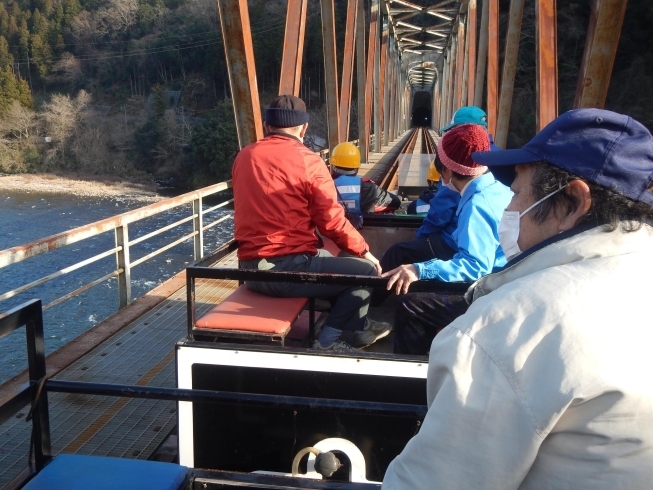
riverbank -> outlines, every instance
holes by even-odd
[[[0,191],[54,194],[64,194],[87,197],[116,198],[128,198],[134,200],[148,202],[156,201],[164,198],[157,193],[157,184],[148,180],[132,181],[127,181],[116,177],[87,175],[71,173],[59,173],[55,174],[0,174]]]

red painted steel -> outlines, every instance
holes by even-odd
[[[290,94],[296,96],[300,96],[301,75],[303,55],[303,50],[307,8],[308,0],[288,0],[281,71],[279,91],[279,95]]]
[[[450,50],[447,49],[445,53],[445,57],[443,65],[442,91],[441,104],[441,115],[440,120],[443,126],[447,124],[450,119],[448,112],[448,98],[449,92],[448,88],[450,79],[449,75],[449,71],[450,66],[449,57]]]
[[[557,59],[557,44],[556,35],[557,31],[556,10],[556,0],[536,0],[536,24],[537,94],[536,130],[539,131],[557,117],[558,107],[558,82]]]
[[[379,107],[379,119],[381,123],[381,129],[384,144],[387,144],[387,136],[388,132],[386,115],[387,111],[386,94],[387,67],[388,37],[389,39],[388,25],[384,24],[382,32],[381,43],[380,72],[379,85],[380,102]]]
[[[604,107],[624,17],[627,4],[627,0],[594,0],[587,35],[583,60],[579,77],[574,104],[574,108]]]
[[[379,25],[378,20],[378,0],[371,0],[370,21],[368,44],[366,77],[365,92],[365,120],[368,125],[366,137],[368,141],[373,126],[372,115],[372,111],[374,96],[374,82],[375,60],[375,55],[378,49],[378,29]]]
[[[468,22],[467,35],[469,40],[468,61],[468,69],[467,86],[468,90],[467,95],[467,105],[473,105],[474,103],[476,76],[476,61],[477,51],[476,47],[477,37],[477,15],[476,0],[470,0],[468,6]]]
[[[321,0],[322,26],[325,73],[325,87],[327,111],[327,118],[329,138],[329,149],[332,150],[340,142],[339,127],[339,108],[338,85],[338,75],[336,53],[335,26],[334,11],[334,0]]]
[[[456,76],[457,72],[458,50],[458,46],[457,29],[452,36],[452,44],[450,54],[449,79],[449,85],[447,101],[448,113],[447,118],[451,119],[458,108],[455,106],[456,82],[457,84]]]
[[[344,46],[342,72],[339,113],[340,119],[339,121],[340,141],[347,141],[349,134],[353,74],[354,65],[355,35],[357,28],[358,4],[359,0],[348,0],[345,37]]]
[[[380,67],[381,51],[380,38],[381,40],[381,17],[377,23],[377,30],[376,34],[377,38],[376,45],[376,50],[374,54],[373,88],[374,104],[374,113],[373,117],[374,131],[374,152],[381,152],[382,128],[382,116],[381,112],[382,100],[382,95],[380,89],[381,71]],[[379,0],[372,0],[372,6],[377,8],[377,15],[380,15],[380,9]]]
[[[394,48],[391,59],[390,74],[390,81],[389,98],[390,102],[389,127],[389,140],[392,141],[396,138],[396,111],[397,105],[396,90],[397,86],[396,81],[396,70],[395,53]]]
[[[489,0],[488,23],[488,61],[487,84],[487,103],[488,133],[495,134],[496,129],[498,108],[499,62],[499,0]]]
[[[358,18],[357,23],[359,27],[356,30],[356,59],[357,81],[357,106],[359,143],[359,147],[361,154],[361,162],[365,163],[368,162],[369,148],[369,119],[367,116],[367,86],[365,72],[365,33],[364,28],[366,24],[364,2],[359,0],[358,5]]]
[[[506,147],[511,111],[515,76],[518,57],[519,47],[524,6],[524,0],[511,0],[509,15],[509,22],[505,45],[504,63],[501,81],[501,89],[495,141],[496,145],[502,148]]]
[[[457,48],[456,71],[455,76],[456,84],[454,104],[454,111],[459,109],[462,105],[463,78],[464,68],[465,46],[465,26],[464,21],[459,17],[457,28]]]
[[[468,30],[469,28],[469,17],[470,16],[466,15],[465,24],[464,23],[465,35],[464,60],[463,65],[462,83],[462,87],[461,106],[468,106],[468,92],[469,70],[469,60],[470,38]]]
[[[440,78],[439,76],[435,83],[433,93],[433,109],[431,125],[433,129],[437,129],[443,125],[439,119],[440,111],[440,100],[441,96],[440,85]]]
[[[236,0],[218,0],[218,8],[226,58],[239,144],[241,148],[262,138],[263,134],[259,97],[257,85],[255,64],[247,3]]]
[[[476,79],[474,91],[474,105],[478,107],[482,106],[484,93],[484,89],[487,67],[488,41],[489,0],[482,0],[482,9],[477,61],[476,72]]]

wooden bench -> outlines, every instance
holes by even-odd
[[[309,346],[312,342],[315,322],[314,313],[314,300],[305,297],[291,298],[272,297],[249,290],[245,285],[241,285],[229,296],[219,304],[213,307],[193,324],[193,335],[206,335],[214,338],[237,339],[268,342],[284,345],[286,337],[304,309],[309,305]],[[323,248],[336,257],[340,251],[334,242],[327,238],[323,238]]]

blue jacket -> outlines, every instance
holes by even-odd
[[[498,226],[504,210],[508,205],[512,196],[510,189],[497,181],[492,174],[488,172],[470,182],[462,195],[456,211],[458,226],[449,239],[443,234],[444,241],[456,251],[454,257],[447,261],[436,259],[414,264],[418,271],[419,279],[434,279],[446,282],[463,281],[474,281],[489,273],[496,267],[502,267],[506,262],[505,255],[499,245]]]
[[[440,182],[437,192],[431,200],[428,213],[416,234],[417,238],[425,238],[434,233],[439,232],[448,244],[455,243],[451,237],[457,227],[457,218],[456,211],[461,198],[460,194],[447,188]]]

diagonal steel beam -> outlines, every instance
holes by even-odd
[[[501,91],[500,95],[499,108],[495,138],[496,145],[502,148],[506,147],[511,111],[515,77],[517,64],[524,6],[524,0],[511,0],[509,15],[509,20],[508,31],[506,36],[504,60],[501,84]]]
[[[454,110],[458,110],[462,105],[463,80],[464,70],[465,48],[465,20],[461,17],[459,17],[457,23],[457,28],[458,48],[456,66],[456,87],[454,97],[455,97],[454,104]]]
[[[376,143],[379,139],[378,126],[378,117],[374,117],[374,122],[372,116],[373,100],[375,100],[375,95],[378,91],[378,79],[376,76],[376,61],[378,57],[379,19],[379,0],[371,0],[370,9],[370,22],[368,44],[365,95],[365,119],[368,125],[368,129],[371,133],[372,125],[374,128],[375,139],[374,152],[378,151],[376,147]]]
[[[263,133],[259,97],[257,86],[255,64],[247,3],[236,0],[218,0],[218,9],[227,65],[239,144],[241,148],[262,138]]]
[[[449,85],[449,94],[447,102],[448,108],[448,117],[452,117],[458,107],[455,106],[456,102],[456,92],[457,78],[456,80],[457,70],[458,54],[459,46],[457,29],[452,36],[450,58]]]
[[[558,81],[557,58],[557,41],[556,0],[536,0],[536,53],[537,103],[536,130],[540,131],[550,122],[557,117],[558,107]]]
[[[352,87],[355,47],[355,36],[357,28],[358,6],[359,0],[348,0],[345,37],[343,59],[339,114],[340,118],[339,125],[340,134],[339,138],[341,142],[348,140],[350,120]]]
[[[325,88],[327,112],[328,134],[328,138],[329,150],[332,150],[340,142],[339,137],[339,108],[338,85],[335,31],[334,6],[334,0],[320,0],[321,5],[322,23],[323,44],[325,71]]]
[[[365,33],[364,28],[366,24],[364,2],[359,0],[358,5],[358,16],[357,23],[359,27],[356,30],[356,46],[355,50],[356,54],[357,86],[357,112],[359,143],[359,147],[361,155],[361,163],[368,163],[369,147],[369,120],[367,117],[367,87],[365,71]]]
[[[388,113],[387,90],[388,89],[387,76],[387,59],[388,55],[389,23],[386,18],[384,19],[382,29],[380,67],[379,89],[380,97],[380,113],[381,129],[383,136],[383,144],[388,145],[388,121],[387,117]]]
[[[497,121],[498,107],[499,67],[499,0],[489,0],[488,25],[488,59],[487,82],[487,106],[488,130],[489,134],[495,134]]]
[[[468,70],[467,85],[468,89],[467,98],[467,105],[471,105],[474,104],[474,95],[476,76],[476,60],[477,52],[476,48],[477,38],[476,36],[477,32],[477,4],[476,0],[469,0],[468,9],[468,37],[469,41],[468,58]]]
[[[288,0],[283,52],[282,59],[281,74],[279,90],[279,95],[290,94],[296,96],[300,96],[301,72],[302,68],[303,52],[307,7],[308,0]]]
[[[594,0],[590,20],[581,70],[578,81],[574,104],[574,108],[604,107],[626,8],[628,0]]]
[[[482,4],[481,23],[480,27],[476,73],[476,78],[474,92],[474,100],[473,105],[481,108],[482,105],[487,66],[488,42],[488,28],[489,4],[490,0],[481,0]]]

